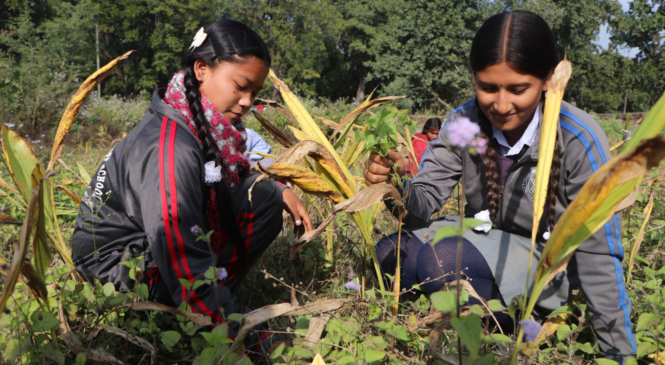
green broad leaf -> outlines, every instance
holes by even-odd
[[[141,299],[148,299],[149,295],[149,291],[148,287],[146,283],[142,283],[137,289],[137,293]]]
[[[464,218],[463,223],[463,229],[464,231],[468,230],[473,229],[483,224],[488,223],[474,218]]]
[[[639,317],[636,329],[636,331],[640,331],[648,329],[652,329],[654,326],[658,324],[658,320],[657,318],[654,314],[650,313],[642,313]]]
[[[562,324],[557,330],[557,337],[559,341],[563,341],[571,336],[573,332],[572,333],[571,327],[566,324]]]
[[[233,313],[226,317],[226,320],[229,322],[236,322],[241,323],[243,318],[244,318],[244,314],[240,313]]]
[[[615,361],[609,359],[601,358],[597,358],[593,360],[599,365],[619,365],[619,363]]]
[[[41,346],[41,350],[40,351],[48,358],[58,364],[65,364],[65,357],[63,353],[58,349],[52,346]]]
[[[556,309],[546,317],[551,318],[557,315],[562,314],[572,314],[575,308],[576,307],[567,305]]]
[[[304,335],[306,335],[309,327],[311,317],[313,316],[309,315],[307,316],[300,316],[297,320],[295,327],[295,332]]]
[[[187,279],[183,278],[179,278],[179,280],[181,284],[187,291],[191,291],[192,283]]]
[[[493,312],[499,312],[507,310],[507,308],[506,307],[502,305],[500,300],[493,299],[493,300],[488,301],[488,305],[489,309]]]
[[[206,271],[204,274],[205,279],[214,280],[216,276],[215,273],[215,268],[214,266],[210,266]]]
[[[625,363],[624,365],[638,365],[638,362],[636,358],[634,357],[630,357]]]
[[[374,323],[375,327],[376,327],[380,330],[387,331],[391,330],[395,324],[396,320],[397,319],[391,319],[393,320],[387,322],[383,321],[378,322]]]
[[[86,363],[87,359],[86,355],[82,352],[81,352],[77,355],[76,360],[76,365],[83,365]]]
[[[441,228],[436,232],[436,233],[433,240],[429,242],[433,246],[437,243],[441,241],[443,239],[451,237],[459,237],[461,232],[459,228],[460,227],[452,226],[445,226]]]
[[[469,312],[472,314],[479,315],[477,316],[482,317],[486,315],[484,308],[480,305],[476,305],[471,305],[469,308]]]
[[[493,334],[491,335],[483,335],[481,340],[483,344],[495,344],[504,343],[504,344],[513,342],[513,339],[505,335],[501,334]]]
[[[31,316],[31,320],[32,324],[31,328],[34,333],[49,331],[59,325],[59,320],[54,316],[50,313],[45,311],[36,311]]]
[[[383,313],[383,310],[375,303],[371,303],[369,307],[369,316],[368,321],[373,321],[379,318],[380,318]]]
[[[578,344],[578,346],[576,346],[576,350],[579,350],[584,352],[588,354],[594,354],[595,352],[592,345],[588,342],[583,344]]]
[[[384,359],[386,355],[386,352],[373,349],[370,349],[366,348],[363,353],[365,361],[368,363],[373,363],[378,362]]]
[[[657,346],[655,343],[639,342],[637,348],[637,357],[638,359],[643,357],[649,354],[653,353],[657,350]]]
[[[269,357],[272,360],[274,360],[281,356],[282,352],[284,351],[285,345],[284,343],[281,343],[277,348],[273,350]]]
[[[195,290],[202,285],[206,284],[206,282],[202,280],[195,280],[193,284],[191,290]]]
[[[369,339],[369,345],[377,347],[382,350],[385,350],[388,346],[388,342],[381,336],[374,336]]]
[[[102,288],[104,296],[108,297],[112,295],[111,294],[115,293],[115,287],[112,282],[108,282],[102,286]]]
[[[342,357],[337,361],[337,365],[352,365],[358,363],[358,360],[354,357],[350,355],[346,355]]]
[[[408,332],[404,326],[400,325],[399,325],[388,331],[387,330],[387,334],[399,340],[405,341],[409,341],[410,337]]]
[[[181,334],[176,331],[167,331],[161,333],[161,341],[166,347],[171,348],[177,344],[181,338]]]
[[[472,360],[479,358],[478,351],[480,346],[482,327],[480,317],[473,315],[459,318],[455,317],[451,318],[451,324],[461,339],[462,343],[467,349]]]
[[[300,347],[296,347],[294,352],[296,356],[303,358],[314,358],[315,355],[314,352],[308,349]]]
[[[430,300],[433,306],[438,310],[442,312],[451,312],[456,311],[456,293],[449,291],[442,291],[433,293],[430,297]]]
[[[217,325],[211,332],[215,338],[227,338],[228,334],[228,324],[224,323],[220,323],[222,324]]]

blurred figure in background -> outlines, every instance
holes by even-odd
[[[258,162],[263,166],[270,166],[275,160],[271,158],[267,158],[256,154],[251,154],[248,152],[257,152],[267,154],[272,154],[272,150],[270,145],[255,131],[249,128],[245,128],[247,132],[247,142],[246,140],[247,151],[245,155],[250,161],[251,166],[256,162]]]
[[[416,159],[414,160],[409,152],[407,157],[408,161],[407,172],[408,176],[412,178],[417,174],[419,165],[429,143],[437,138],[442,125],[442,122],[440,118],[435,117],[427,120],[423,128],[422,132],[415,135],[412,140],[412,143]]]

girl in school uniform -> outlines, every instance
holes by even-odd
[[[552,31],[544,20],[532,12],[514,11],[495,15],[485,22],[475,35],[470,54],[470,66],[474,74],[476,97],[452,112],[437,139],[431,142],[421,162],[420,171],[413,180],[405,180],[401,189],[408,213],[405,217],[401,244],[402,284],[405,289],[424,281],[422,288],[430,293],[443,289],[444,282],[455,280],[457,245],[457,238],[444,239],[433,246],[428,242],[440,227],[454,223],[458,218],[452,216],[431,221],[432,214],[441,210],[461,177],[463,160],[465,177],[466,216],[488,217],[494,226],[487,232],[466,231],[463,236],[462,263],[463,273],[479,295],[488,300],[497,299],[508,305],[515,296],[524,295],[527,275],[533,280],[537,264],[527,273],[531,244],[533,198],[544,98],[549,81],[559,60]],[[574,288],[583,292],[592,326],[596,334],[601,352],[607,357],[622,362],[637,352],[630,319],[631,303],[625,289],[621,260],[624,254],[621,238],[621,215],[616,215],[576,250],[566,272],[559,274],[539,298],[535,314],[543,315],[571,301]],[[539,225],[538,240],[532,260],[537,262],[548,237],[567,206],[573,201],[588,178],[610,159],[608,139],[596,121],[585,112],[564,101],[561,107],[555,154],[553,161],[544,216]],[[486,154],[462,158],[461,153],[448,150],[445,138],[448,125],[462,117],[480,126],[480,135],[488,140]],[[363,171],[367,185],[386,182],[394,162],[400,166],[395,173],[402,174],[406,162],[395,152],[382,159],[379,155],[371,155]],[[376,250],[383,272],[394,274],[396,266],[397,233],[377,242]]]
[[[254,183],[258,175],[250,174],[250,163],[245,155],[247,134],[241,118],[251,107],[267,76],[271,61],[263,39],[241,22],[222,20],[200,29],[185,57],[183,70],[175,74],[168,86],[155,91],[148,111],[138,126],[104,158],[83,198],[73,237],[73,258],[78,269],[88,281],[112,282],[118,289],[131,289],[136,283],[129,276],[129,268],[122,263],[132,258],[143,257],[139,264],[142,274],[138,280],[149,285],[150,300],[178,307],[184,302],[194,312],[209,316],[214,322],[223,323],[230,314],[250,312],[231,293],[251,265],[256,262],[282,229],[282,211],[288,211],[301,232],[311,230],[311,221],[303,205],[293,192],[280,183],[270,180]],[[251,333],[245,340],[246,350],[263,352],[271,345],[272,339],[268,332]],[[218,276],[212,285],[203,285],[189,291],[180,281],[204,280],[204,274],[210,266],[217,266]],[[229,335],[234,337],[238,330],[238,322],[229,323]],[[212,230],[211,243],[196,238]],[[252,186],[251,202],[248,192]]]

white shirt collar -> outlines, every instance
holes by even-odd
[[[512,146],[510,146],[501,130],[499,130],[492,126],[494,139],[498,142],[500,149],[499,153],[503,156],[511,156],[519,154],[522,150],[524,146],[531,146],[535,139],[540,119],[540,115],[539,110],[540,106],[539,104],[529,125],[522,136],[516,144]]]

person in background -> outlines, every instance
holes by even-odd
[[[272,149],[270,145],[255,131],[246,127],[245,129],[247,132],[247,142],[246,140],[247,151],[244,155],[250,160],[250,164],[254,164],[255,162],[259,162],[262,166],[267,166],[271,165],[274,159],[261,156],[257,154],[252,154],[248,152],[257,152],[267,154],[272,154]]]
[[[435,117],[433,118],[429,118],[424,125],[422,132],[415,135],[412,140],[412,143],[415,155],[415,161],[409,152],[408,154],[408,161],[407,172],[408,176],[412,178],[417,174],[419,165],[429,143],[437,138],[442,125],[442,122],[440,118]]]

